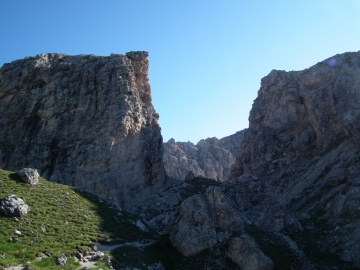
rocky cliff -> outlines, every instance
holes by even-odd
[[[228,229],[214,230],[216,217],[223,212],[213,216],[209,214],[214,208],[211,203],[196,195],[184,201],[180,207],[171,226],[171,239],[175,247],[186,256],[210,247],[218,253],[225,247],[215,237],[219,233],[240,238],[228,238],[229,245],[226,253],[239,267],[243,267],[239,258],[247,254],[256,247],[255,242],[263,253],[272,260],[276,269],[360,269],[360,177],[360,52],[337,55],[325,60],[305,70],[288,72],[272,70],[261,82],[261,87],[251,110],[249,120],[249,129],[245,132],[239,155],[242,169],[233,181],[219,184],[223,195],[213,193],[219,199],[230,204],[242,217],[247,218],[249,222],[237,227],[241,229],[235,233]],[[255,260],[247,265],[257,265],[252,269],[259,269],[261,261],[271,268],[271,263],[255,250],[252,256]],[[191,239],[198,239],[195,249],[186,250],[181,244]],[[191,234],[182,234],[185,228],[190,228]],[[240,241],[242,247],[238,248],[233,244]],[[187,213],[194,213],[193,217],[185,215],[184,208]],[[254,239],[245,241],[248,235]],[[206,217],[199,221],[198,216]],[[205,196],[209,193],[204,191]]]
[[[213,138],[209,138],[204,140],[200,140],[196,145],[190,142],[177,142],[173,139],[171,139],[167,142],[164,145],[165,152],[163,158],[166,173],[171,177],[182,180],[184,180],[190,171],[195,176],[203,177],[220,181],[225,181],[233,178],[233,176],[238,174],[242,171],[239,171],[240,167],[237,160],[241,155],[241,151],[240,146],[245,130],[237,132],[237,133],[221,139]]]
[[[338,136],[356,137],[359,133],[360,128],[359,91],[359,74],[360,66],[359,62],[360,52],[356,53],[347,53],[327,59],[306,70],[289,72],[274,70],[261,80],[261,86],[249,116],[249,128],[245,135],[242,148],[243,152],[242,161],[249,169],[257,170],[261,165],[274,160],[285,152],[293,157],[312,146],[320,150],[324,149]]]
[[[220,140],[214,138],[200,141],[197,145],[170,140],[165,146],[164,163],[168,162],[166,169],[180,179],[191,170],[194,174],[219,180],[228,177],[231,181],[215,181],[200,177],[185,181],[169,179],[166,189],[154,194],[164,183],[164,172],[161,165],[162,145],[156,114],[152,107],[146,73],[147,67],[146,53],[130,53],[126,56],[116,55],[105,58],[90,56],[67,57],[62,55],[43,55],[3,65],[0,71],[0,150],[1,166],[10,168],[35,167],[55,181],[71,184],[93,192],[120,205],[130,206],[152,196],[151,200],[139,204],[132,211],[140,217],[134,224],[145,224],[159,232],[167,233],[151,248],[133,248],[139,256],[125,256],[131,260],[146,261],[149,254],[163,254],[161,261],[178,269],[304,269],[360,269],[360,52],[336,55],[302,71],[273,71],[263,79],[249,118],[249,129]],[[170,242],[184,257],[180,258],[169,246]]]
[[[250,113],[248,130],[245,134],[242,146],[242,155],[240,159],[243,163],[245,172],[257,175],[249,180],[243,175],[241,179],[248,187],[261,192],[266,203],[261,203],[252,209],[261,213],[256,222],[262,229],[275,231],[286,230],[292,234],[293,238],[306,246],[311,244],[318,247],[320,252],[337,255],[340,260],[352,263],[354,267],[360,268],[359,246],[360,238],[360,197],[359,193],[360,153],[360,52],[336,55],[302,71],[287,72],[274,70],[261,81],[261,87]],[[306,244],[300,237],[313,237]],[[293,233],[300,229],[302,233]]]
[[[148,80],[148,52],[130,52],[125,55],[113,54],[107,58],[91,55],[70,56],[62,54],[43,54],[4,64],[0,70],[0,167],[15,170],[25,167],[37,168],[42,176],[56,182],[67,184],[93,193],[121,207],[130,208],[134,203],[144,201],[164,185],[165,177],[162,160],[163,150],[160,128],[157,121],[159,117],[152,106],[150,86]]]

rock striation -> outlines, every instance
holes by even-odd
[[[200,140],[196,145],[190,142],[177,142],[173,139],[171,139],[167,142],[164,145],[165,152],[163,158],[165,169],[168,176],[178,179],[184,180],[190,171],[196,177],[203,177],[220,181],[224,181],[232,179],[234,175],[238,175],[241,168],[237,159],[241,156],[240,146],[245,130],[242,130],[230,136],[221,139],[213,138],[209,138],[204,140]]]
[[[4,64],[0,70],[0,167],[12,170],[18,170],[25,167],[37,168],[42,176],[52,181],[74,186],[78,188],[95,194],[121,207],[130,208],[136,203],[147,199],[164,185],[165,175],[162,159],[163,152],[162,139],[158,122],[159,115],[155,111],[151,102],[151,93],[148,78],[148,52],[130,52],[125,55],[113,54],[108,57],[89,55],[70,56],[62,54],[43,54]]]

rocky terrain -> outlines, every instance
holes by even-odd
[[[111,243],[122,242],[111,253],[116,269],[301,269],[360,269],[360,81],[360,52],[336,55],[302,71],[273,71],[261,80],[261,88],[250,112],[248,129],[219,140],[215,138],[202,140],[197,144],[176,142],[171,140],[163,145],[157,143],[159,155],[165,147],[163,159],[168,178],[162,182],[162,188],[148,193],[146,200],[137,200],[132,203],[131,213],[121,212],[121,221],[116,215],[113,219],[122,229],[131,228],[137,231],[132,242],[119,239],[110,239]],[[31,215],[36,201],[12,197],[8,191],[1,193],[2,207],[14,203],[23,209],[25,202],[31,212],[22,215]],[[8,217],[1,216],[0,221],[5,222],[7,227],[13,229]],[[59,197],[64,207],[72,196]],[[2,143],[1,153],[5,163],[6,144]],[[37,186],[34,181],[24,181],[32,189]],[[106,214],[102,217],[105,225],[109,222]],[[6,245],[17,244],[13,240]],[[14,186],[11,190],[20,190]],[[126,191],[120,188],[120,194]],[[0,120],[7,118],[3,115]]]
[[[163,158],[166,174],[171,177],[182,180],[184,180],[189,173],[194,175],[196,177],[203,177],[220,181],[225,181],[233,178],[241,172],[238,159],[241,155],[240,145],[242,141],[245,130],[237,132],[237,133],[221,139],[213,138],[209,138],[204,140],[200,140],[196,145],[190,142],[177,142],[172,138],[168,142],[164,143],[164,148],[165,150]]]
[[[202,191],[195,195],[189,197],[172,210],[176,213],[168,219],[164,214],[158,215],[157,220],[169,220],[165,231],[169,233],[172,245],[185,256],[195,256],[207,251],[213,256],[212,264],[221,269],[227,262],[223,259],[228,257],[242,269],[360,269],[360,211],[359,181],[360,169],[360,106],[360,52],[337,55],[323,61],[304,71],[273,71],[263,79],[257,98],[254,102],[249,119],[249,129],[245,131],[243,140],[237,155],[241,168],[237,171],[238,175],[230,181],[220,183],[216,186],[202,185]],[[170,191],[167,196],[171,199]]]
[[[287,72],[274,70],[264,78],[249,117],[249,129],[245,132],[239,159],[243,170],[232,182],[221,185],[214,195],[217,199],[209,199],[209,188],[202,196],[198,195],[186,199],[181,205],[170,227],[172,243],[185,255],[190,255],[205,249],[221,247],[225,234],[230,244],[228,254],[242,269],[265,269],[271,265],[265,263],[265,258],[257,254],[257,266],[246,268],[235,258],[233,249],[240,241],[233,237],[232,229],[224,228],[217,222],[219,216],[224,216],[229,223],[234,215],[229,215],[228,211],[229,207],[219,209],[212,201],[232,206],[232,213],[247,218],[249,222],[237,221],[236,232],[243,239],[253,238],[265,255],[272,259],[275,268],[284,269],[324,269],[351,269],[360,268],[360,211],[359,179],[360,171],[360,120],[360,52],[338,55],[325,60],[306,70]],[[252,249],[252,239],[241,242],[246,244],[248,248],[242,248],[245,253]],[[281,258],[275,253],[276,249],[283,254]],[[265,268],[258,266],[261,262],[266,264]],[[190,245],[180,245],[189,241]],[[189,217],[186,213],[195,213]]]
[[[95,195],[64,185],[51,182],[39,177],[36,184],[24,181],[18,173],[0,170],[0,269],[4,270],[73,269],[109,269],[122,269],[123,255],[116,252],[116,248],[127,247],[141,248],[153,246],[159,237],[157,233],[145,226],[139,218],[116,206],[100,199]],[[148,263],[145,268],[154,270],[161,266],[158,259],[154,258],[154,263]]]
[[[257,176],[259,180],[255,186],[250,180],[249,187],[256,187],[272,203],[262,204],[252,209],[263,213],[257,221],[261,228],[276,231],[285,230],[300,230],[305,234],[312,235],[315,246],[325,254],[333,254],[343,261],[350,262],[353,266],[360,267],[359,245],[360,241],[360,203],[359,189],[360,157],[360,107],[360,52],[337,55],[325,60],[304,71],[293,72],[273,71],[261,81],[261,87],[250,114],[249,129],[245,134],[242,146],[242,161],[245,171]],[[269,217],[272,218],[281,213],[283,222],[275,227],[268,224]],[[295,240],[300,239],[299,235],[293,234]],[[299,222],[306,226],[299,226]]]
[[[150,86],[148,80],[148,52],[130,52],[125,55],[113,54],[107,58],[91,55],[70,56],[62,54],[43,54],[4,64],[0,70],[0,168],[18,170],[24,167],[36,168],[42,176],[54,182],[70,185],[95,194],[121,207],[128,208],[150,197],[164,186],[165,174],[162,161],[163,149],[160,128],[157,122],[159,116],[152,107]]]

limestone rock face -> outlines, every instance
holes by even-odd
[[[360,52],[340,54],[325,60],[305,70],[288,72],[275,70],[261,80],[261,87],[255,100],[249,118],[249,128],[245,134],[242,146],[242,161],[249,169],[258,169],[261,165],[274,160],[285,152],[291,155],[305,151],[312,145],[318,149],[325,149],[340,133],[350,137],[359,134],[360,128],[360,112],[359,107],[360,97],[359,93],[360,85]]]
[[[209,138],[205,140],[201,140],[195,145],[190,142],[176,142],[173,138],[164,144],[165,152],[163,158],[165,169],[168,176],[178,179],[183,180],[190,171],[196,176],[201,176],[209,179],[213,179],[219,181],[224,181],[232,179],[235,171],[238,174],[239,167],[237,159],[241,154],[240,145],[243,138],[244,131],[240,131],[235,134],[219,140],[216,138]]]
[[[274,70],[261,80],[261,86],[249,116],[249,128],[245,133],[241,148],[242,152],[239,158],[245,173],[238,180],[247,185],[244,175],[251,174],[259,178],[255,183],[250,182],[246,193],[250,198],[255,197],[254,190],[259,198],[256,205],[248,206],[252,222],[267,232],[282,232],[284,228],[295,230],[295,235],[302,231],[311,236],[324,254],[328,254],[355,267],[360,267],[359,248],[357,244],[360,240],[359,219],[360,129],[360,52],[336,55],[302,71],[287,72]],[[299,236],[296,240],[301,246],[303,240]]]
[[[0,167],[15,170],[25,167],[37,168],[42,176],[52,181],[74,186],[95,194],[122,207],[129,208],[136,203],[144,201],[163,186],[165,178],[162,160],[163,150],[160,128],[157,121],[159,117],[152,106],[150,86],[148,80],[148,67],[147,52],[130,52],[125,55],[113,54],[107,58],[90,55],[69,56],[62,54],[43,54],[4,64],[0,71]]]
[[[223,138],[219,140],[218,145],[220,147],[225,149],[229,151],[233,154],[236,159],[239,159],[241,155],[242,152],[240,147],[244,137],[244,135],[247,129],[243,129],[243,130],[236,132],[236,133],[229,136]]]

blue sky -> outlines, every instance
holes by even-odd
[[[248,115],[260,85],[260,80],[273,69],[288,70],[302,70],[338,53],[360,50],[360,0],[305,0],[299,1],[261,0],[206,0],[108,0],[104,1],[86,0],[0,0],[0,65],[27,56],[50,52],[65,53],[70,55],[83,54],[108,55],[112,53],[124,53],[134,50],[144,50],[149,52],[150,69],[149,73],[154,107],[159,114],[164,142],[172,138],[178,141],[189,141],[196,143],[201,139],[214,136],[220,138],[230,135],[248,126]]]

